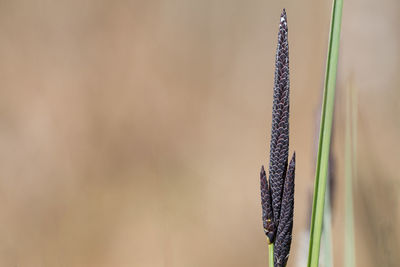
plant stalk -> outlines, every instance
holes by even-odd
[[[334,105],[337,67],[338,59],[340,35],[341,23],[343,0],[334,0],[333,3],[329,42],[325,79],[320,131],[315,183],[314,186],[313,205],[311,222],[309,251],[308,262],[308,267],[318,267],[319,261],[320,247],[324,209],[325,194],[327,181],[329,156]]]
[[[268,245],[269,251],[269,267],[274,267],[274,245],[273,243]]]

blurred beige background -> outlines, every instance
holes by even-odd
[[[113,1],[97,0],[47,1],[0,1],[0,265],[6,267],[77,266],[145,266],[267,266],[267,243],[262,229],[258,169],[268,161],[274,60],[280,11],[285,6],[288,14],[291,69],[291,151],[297,150],[295,221],[290,266],[304,266],[303,258],[308,246],[301,233],[308,229],[309,208],[314,176],[315,151],[332,1],[288,1],[191,0]],[[381,1],[345,1],[344,9],[333,149],[337,168],[335,172],[337,181],[333,215],[335,266],[343,266],[343,219],[344,91],[350,80],[359,91],[358,176],[354,183],[357,260],[358,266],[397,266],[400,234],[396,226],[400,222],[399,175],[400,98],[399,87],[400,3],[396,0]]]

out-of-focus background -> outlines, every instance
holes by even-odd
[[[318,133],[318,126],[332,1],[307,0],[303,1],[175,0],[127,1],[83,0],[47,1],[0,1],[0,266],[83,266],[157,266],[267,266],[267,243],[262,229],[259,190],[259,168],[268,161],[274,63],[279,17],[283,6],[288,11],[291,81],[290,153],[297,152],[295,218],[292,248],[288,266],[304,266],[308,244],[303,233],[308,229]],[[343,266],[344,226],[344,161],[345,91],[349,82],[358,91],[358,174],[354,182],[356,245],[357,266],[396,266],[400,260],[400,232],[397,226],[400,222],[400,176],[398,172],[400,125],[400,53],[400,1],[352,0],[344,3],[333,147],[336,182],[333,207],[333,225],[335,266]]]

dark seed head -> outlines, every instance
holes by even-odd
[[[270,149],[269,174],[268,180],[263,165],[260,174],[260,180],[263,226],[269,243],[275,243],[274,256],[274,261],[275,267],[285,266],[287,262],[291,245],[293,221],[294,199],[295,155],[294,153],[288,167],[289,133],[289,58],[288,33],[286,12],[284,9],[281,15],[276,54],[275,72],[273,96],[272,121]]]
[[[293,218],[294,214],[294,193],[295,165],[295,154],[294,152],[288,168],[288,169],[284,183],[281,208],[281,215],[277,231],[274,253],[274,266],[285,266],[288,260],[289,254],[292,238]]]
[[[272,122],[271,133],[269,172],[269,180],[272,196],[272,204],[274,216],[279,224],[280,212],[280,206],[282,193],[283,183],[286,173],[289,144],[289,62],[288,32],[287,23],[287,19],[285,10],[283,10],[280,20],[280,24],[278,36],[278,43],[276,53],[275,73],[273,99]]]
[[[268,183],[265,171],[264,166],[261,167],[260,178],[261,199],[262,209],[262,215],[264,231],[268,238],[268,243],[273,243],[275,239],[275,235],[276,229],[275,224],[273,218],[272,205],[271,190]]]

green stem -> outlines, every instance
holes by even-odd
[[[274,253],[274,244],[270,244],[268,245],[269,249],[269,267],[274,267],[273,255]]]
[[[329,43],[326,70],[322,111],[318,152],[314,190],[312,214],[311,222],[309,251],[308,262],[308,267],[317,267],[319,263],[320,246],[321,238],[324,209],[325,193],[327,180],[329,155],[334,105],[337,67],[338,59],[340,35],[341,23],[343,0],[334,0],[333,3]]]

